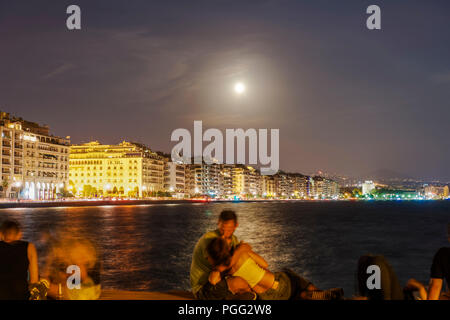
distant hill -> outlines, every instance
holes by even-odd
[[[381,169],[374,171],[364,176],[368,179],[391,180],[399,180],[412,179],[416,179],[416,178],[388,169]]]

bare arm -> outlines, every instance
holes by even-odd
[[[430,282],[428,293],[428,300],[439,300],[440,294],[442,288],[443,280],[438,278],[432,278]]]
[[[30,283],[36,283],[39,281],[38,268],[38,259],[37,252],[35,246],[31,243],[29,243],[28,246],[27,250],[27,254],[29,262],[29,269]]]
[[[249,244],[242,242],[241,242],[234,252],[229,266],[231,267],[232,266],[237,262],[240,256],[241,255],[246,252],[248,252],[247,253],[251,251],[251,247]]]
[[[219,271],[211,271],[211,272],[208,279],[209,281],[212,285],[216,285],[217,283],[221,281],[221,276]]]
[[[257,254],[252,251],[248,252],[248,253],[253,260],[260,266],[264,269],[268,269],[268,264],[265,260],[265,259],[261,257],[261,256]]]
[[[422,283],[414,279],[410,279],[407,284],[406,287],[407,289],[415,291],[414,290],[420,291],[419,292],[420,298],[423,300],[427,300],[427,297],[428,295],[426,290]]]

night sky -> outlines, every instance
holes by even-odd
[[[450,179],[450,146],[449,139],[450,95],[450,1],[278,1],[135,1],[61,1],[8,1],[0,0],[0,109],[32,121],[48,124],[55,135],[70,135],[73,143],[87,142],[92,139],[105,143],[117,143],[125,139],[145,143],[155,150],[169,152],[175,143],[170,142],[171,132],[178,127],[193,130],[193,120],[202,120],[205,128],[280,128],[280,167],[285,170],[308,173],[320,170],[356,176],[387,169],[412,177]],[[82,31],[69,31],[66,27],[66,7],[71,4],[80,5],[82,12]],[[366,8],[372,4],[380,5],[382,12],[382,30],[369,31],[366,27]],[[244,81],[248,87],[245,96],[239,98],[231,91],[235,81]]]

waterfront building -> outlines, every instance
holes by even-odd
[[[307,195],[309,199],[314,199],[316,197],[315,192],[315,185],[314,178],[310,176],[307,179]]]
[[[185,185],[184,194],[188,196],[189,197],[193,197],[195,194],[196,196],[195,189],[195,179],[193,171],[194,171],[192,165],[188,164],[184,164],[185,168]]]
[[[233,182],[233,171],[234,165],[228,164],[223,164],[220,166],[219,179],[219,191],[220,197],[225,199],[232,198],[234,197]]]
[[[316,199],[324,199],[325,182],[323,177],[318,176],[314,176],[313,178],[314,182],[313,187],[313,198]]]
[[[36,123],[12,116],[5,112],[0,112],[0,126],[2,141],[0,146],[1,164],[1,181],[2,196],[8,198],[50,200],[62,195],[68,183],[69,171],[70,137],[62,138],[51,135],[48,126],[42,126]]]
[[[254,198],[261,195],[260,180],[260,176],[257,170],[250,166],[241,165],[237,165],[232,168],[232,173],[233,193],[237,196],[248,198]]]
[[[199,195],[206,195],[212,197],[219,197],[221,189],[219,183],[220,169],[220,165],[217,163],[208,164],[204,163],[199,164],[187,164],[188,169],[187,172],[189,175],[189,183],[187,192],[190,196]]]
[[[263,197],[272,198],[273,198],[277,196],[276,192],[275,179],[273,175],[262,175],[260,177],[261,193]]]
[[[165,191],[171,193],[174,197],[179,198],[184,198],[185,192],[185,165],[181,163],[177,163],[169,161],[165,163],[164,172],[164,187]]]
[[[280,171],[280,172],[275,175],[274,174],[275,185],[277,196],[277,197],[284,198],[292,198],[295,196],[294,189],[294,183],[291,175]]]
[[[362,194],[365,195],[370,194],[372,190],[376,189],[375,188],[375,183],[374,185],[373,181],[365,181],[362,185]]]
[[[293,197],[297,199],[304,199],[308,198],[308,189],[309,177],[298,173],[296,173],[291,175],[291,180],[293,184],[293,191],[294,195]]]
[[[328,197],[335,200],[339,198],[339,183],[333,180],[328,179]]]
[[[422,194],[428,199],[444,199],[448,198],[449,194],[449,190],[448,186],[440,186],[430,185],[426,184],[428,185],[424,185]]]
[[[337,182],[336,181],[319,176],[314,176],[313,179],[313,197],[311,198],[318,199],[337,199],[339,195],[339,187]]]
[[[125,141],[116,145],[103,145],[96,141],[78,145],[71,146],[70,163],[70,174],[69,189],[78,196],[88,197],[121,196],[142,197],[155,196],[164,191],[164,165],[165,159],[161,156],[152,151],[144,145]]]

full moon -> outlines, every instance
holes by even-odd
[[[234,85],[234,91],[238,94],[242,94],[244,93],[246,89],[245,85],[241,82],[239,82]]]

